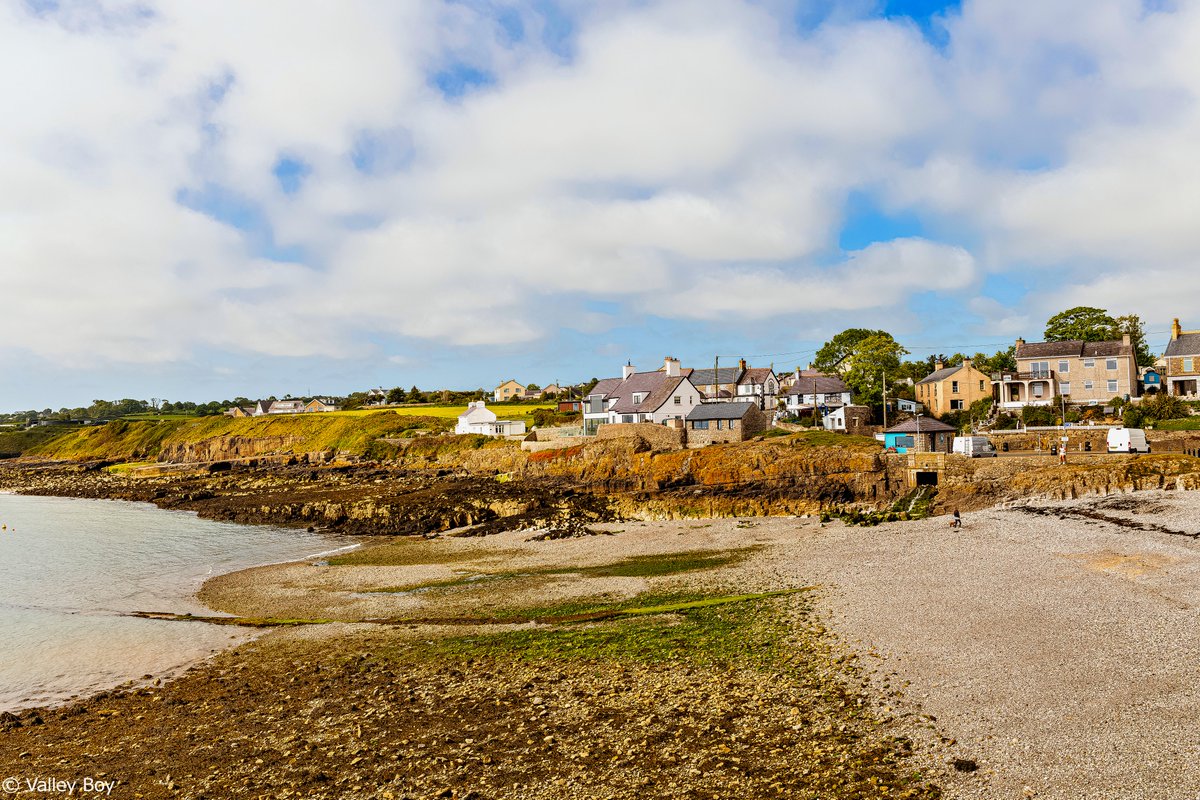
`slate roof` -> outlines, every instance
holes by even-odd
[[[792,385],[788,393],[794,395],[829,394],[840,394],[850,392],[849,388],[840,378],[816,373],[806,373],[802,374],[800,380]]]
[[[1188,356],[1200,355],[1200,333],[1184,333],[1177,338],[1172,340],[1166,348],[1165,355],[1169,357]]]
[[[705,403],[694,408],[686,417],[686,421],[703,420],[718,420],[741,419],[753,409],[756,408],[753,403],[741,402],[720,402],[716,403]]]
[[[962,370],[962,365],[959,366],[949,367],[934,371],[921,380],[917,381],[915,385],[937,382],[941,381]]]
[[[885,433],[917,433],[919,428],[919,433],[957,432],[957,429],[936,419],[928,418],[920,418],[918,427],[918,418],[912,418],[885,430]]]
[[[1061,358],[1074,357],[1093,358],[1134,355],[1133,345],[1125,345],[1123,341],[1087,342],[1076,340],[1054,342],[1028,343],[1016,348],[1015,358],[1019,360],[1035,358]]]
[[[677,385],[679,378],[668,378],[665,373],[658,371],[651,372],[635,373],[620,383],[619,387],[609,393],[608,398],[616,398],[616,401],[609,410],[615,413],[635,413],[640,410],[641,403],[633,403],[633,397],[634,393],[643,393],[650,395],[656,391],[664,381],[675,381]]]
[[[623,378],[615,377],[613,378],[606,378],[599,381],[588,393],[588,397],[599,395],[606,397],[621,384]]]
[[[773,371],[769,368],[747,368],[737,382],[741,385],[746,385],[751,384],[762,385],[766,383],[767,379],[773,376]]]
[[[677,375],[676,377],[666,377],[657,388],[653,390],[649,396],[642,401],[636,409],[642,413],[651,413],[657,410],[672,397],[677,387],[686,379]]]
[[[739,367],[727,367],[714,371],[714,369],[692,369],[690,377],[692,384],[702,391],[708,391],[714,383],[721,384],[736,384],[742,371]],[[714,382],[714,373],[717,377]]]

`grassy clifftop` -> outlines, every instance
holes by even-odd
[[[399,415],[385,411],[361,415],[320,414],[290,415],[250,418],[208,417],[194,419],[118,420],[103,426],[74,429],[24,451],[26,456],[60,460],[155,460],[162,452],[233,440],[258,440],[272,443],[272,450],[299,453],[332,450],[364,455],[378,439],[402,437],[417,429],[440,431],[448,429],[452,423],[446,419]]]

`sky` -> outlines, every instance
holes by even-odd
[[[1162,350],[1173,318],[1200,329],[1200,105],[1200,3],[1164,0],[888,0],[445,0],[254,0],[0,0],[0,410],[80,406],[99,398],[195,400],[349,392],[374,387],[489,388],[508,378],[545,385],[617,374],[627,361],[652,370],[669,354],[696,368],[741,357],[782,371],[807,362],[824,341],[849,326],[887,329],[917,357],[1003,349],[1017,337],[1038,340],[1048,316],[1075,305],[1092,305],[1144,318],[1152,347]]]

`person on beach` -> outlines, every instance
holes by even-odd
[[[955,529],[962,529],[962,522],[959,510],[955,508],[952,515],[953,519],[952,520],[951,527]]]

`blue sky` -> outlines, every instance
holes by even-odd
[[[0,69],[23,78],[0,87],[6,125],[0,131],[0,276],[8,303],[0,328],[0,410],[72,406],[112,397],[207,399],[310,393],[342,394],[374,386],[484,388],[510,377],[544,384],[613,375],[626,360],[653,368],[669,353],[696,367],[741,356],[782,369],[804,364],[824,341],[846,327],[887,328],[917,356],[1003,348],[1017,336],[1036,340],[1050,314],[1081,303],[1143,316],[1158,348],[1175,316],[1200,328],[1199,235],[1187,210],[1200,206],[1200,170],[1193,157],[1200,77],[1181,67],[1200,46],[1200,10],[1138,0],[932,1],[730,0],[697,6],[673,0],[450,0],[400,4],[176,3],[61,0],[0,5]]]

